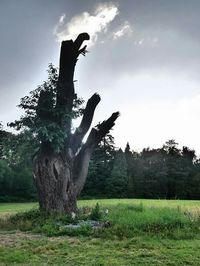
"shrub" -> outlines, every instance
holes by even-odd
[[[101,214],[99,205],[97,202],[94,208],[93,208],[89,217],[92,221],[93,220],[97,221],[101,219],[102,218],[102,214]]]

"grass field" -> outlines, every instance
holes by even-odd
[[[42,233],[37,233],[23,231],[32,226],[28,222],[20,224],[16,219],[16,228],[21,228],[22,231],[11,229],[9,231],[2,227],[0,231],[0,265],[68,265],[72,266],[81,265],[111,266],[146,265],[192,265],[196,266],[200,265],[200,201],[160,200],[151,200],[113,199],[111,200],[84,200],[79,201],[79,207],[94,207],[98,201],[102,212],[106,209],[110,210],[108,214],[104,219],[111,221],[111,227],[105,229],[99,232],[83,231],[74,234],[64,231],[52,231],[52,224],[46,223]],[[37,203],[17,203],[15,204],[0,204],[0,217],[3,219],[9,215],[17,212],[26,211],[37,207]],[[47,236],[49,233],[53,233],[51,237]]]
[[[80,200],[78,203],[79,207],[88,206],[94,206],[97,202],[102,206],[115,206],[120,203],[121,204],[129,205],[134,204],[142,204],[146,207],[166,207],[179,208],[188,209],[192,211],[200,210],[200,201],[188,200],[159,200],[139,199],[96,199],[92,200]],[[0,215],[23,211],[25,211],[29,210],[38,206],[38,204],[36,203],[0,203]]]

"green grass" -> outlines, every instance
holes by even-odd
[[[98,230],[93,230],[90,228],[83,228],[73,231],[65,230],[62,226],[70,222],[69,218],[60,216],[45,217],[38,212],[36,203],[30,204],[0,204],[0,215],[2,221],[0,233],[0,265],[14,265],[18,264],[25,265],[97,265],[114,266],[143,265],[192,265],[196,266],[200,265],[200,201],[187,201],[145,200],[114,199],[110,200],[101,200],[79,201],[79,205],[86,213],[82,213],[81,219],[87,219],[89,213],[98,201],[100,206],[100,210],[102,214],[101,220],[109,220],[110,227]],[[15,215],[11,218],[4,214],[13,214],[17,211],[23,210],[27,212]],[[110,210],[106,216],[105,209]]]
[[[38,204],[36,203],[0,203],[0,216],[5,214],[9,214],[19,212],[25,211],[29,210],[38,206]]]
[[[193,208],[200,208],[200,201],[196,200],[169,200],[149,199],[95,199],[93,200],[80,200],[79,202],[79,206],[94,206],[97,202],[102,206],[121,204],[131,205],[132,204],[143,204],[143,206],[148,207],[176,207],[178,206],[186,208],[192,207]]]
[[[17,238],[16,242],[13,241],[12,245],[5,245],[0,248],[0,259],[1,265],[13,265],[19,263],[25,265],[72,265],[77,266],[81,265],[110,266],[146,265],[175,265],[190,265],[199,266],[200,256],[199,250],[200,246],[200,240],[175,241],[167,239],[161,240],[156,238],[144,237],[139,236],[122,240],[113,240],[88,237],[68,237],[48,238],[43,236],[30,238],[27,238],[26,234],[15,233],[10,235],[10,238]],[[0,235],[1,239],[4,235]]]
[[[170,207],[175,208],[179,207],[183,209],[198,210],[200,210],[200,201],[188,200],[160,200],[138,199],[95,199],[93,200],[79,200],[78,204],[80,208],[81,207],[85,206],[94,207],[97,202],[102,206],[115,206],[120,203],[121,204],[131,205],[132,204],[143,204],[143,206],[148,207]],[[33,208],[38,206],[38,204],[36,203],[0,203],[0,215],[10,213],[14,213],[16,212],[29,210]]]

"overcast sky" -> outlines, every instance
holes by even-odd
[[[75,83],[77,93],[86,100],[94,93],[98,92],[102,99],[97,109],[94,124],[107,118],[113,111],[120,111],[121,115],[117,121],[113,133],[117,146],[124,148],[128,140],[132,149],[139,151],[145,147],[161,147],[164,142],[173,138],[181,145],[185,145],[196,150],[200,156],[200,16],[200,0],[121,0],[109,2],[89,0],[0,0],[0,120],[4,124],[20,117],[21,111],[16,106],[21,98],[47,78],[46,70],[50,61],[58,66],[60,41],[73,38],[79,33],[88,32],[91,36],[87,57],[80,57],[77,65],[75,77],[78,81]]]

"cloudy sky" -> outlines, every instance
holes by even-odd
[[[105,119],[114,111],[120,111],[121,115],[117,122],[113,132],[117,146],[124,147],[128,140],[132,149],[140,151],[144,147],[159,147],[169,139],[175,139],[181,146],[185,145],[196,150],[200,156],[200,17],[200,0],[128,0],[108,1],[84,0],[0,0],[0,120],[4,125],[8,122],[18,118],[22,113],[16,106],[22,96],[26,95],[47,78],[46,69],[50,62],[58,65],[60,41],[73,38],[80,32],[87,32],[92,36],[88,48],[89,52],[86,57],[80,57],[76,70],[76,92],[85,100],[97,91],[101,96],[102,100],[97,109],[94,124]]]

